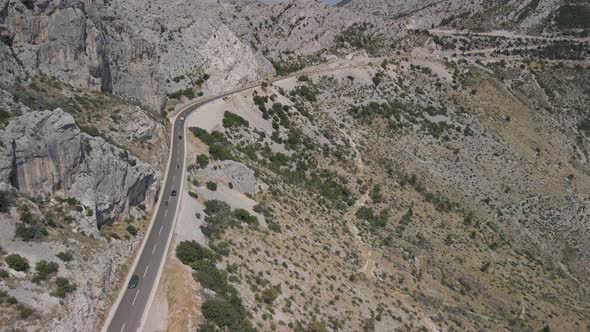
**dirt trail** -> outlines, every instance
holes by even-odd
[[[447,35],[452,36],[475,36],[498,37],[502,37],[512,39],[518,39],[516,38],[527,39],[540,40],[551,41],[556,40],[554,41],[562,40],[577,41],[581,42],[586,41],[590,41],[590,38],[586,37],[581,38],[568,36],[560,36],[550,37],[534,35],[522,34],[516,33],[512,31],[501,30],[497,30],[488,32],[479,32],[481,33],[462,31],[455,30],[435,29],[429,29],[428,31],[433,34]]]
[[[369,199],[368,190],[356,201],[352,209],[351,209],[346,213],[345,218],[349,229],[354,236],[354,242],[365,262],[360,271],[365,274],[369,278],[374,278],[374,270],[376,269],[376,265],[371,248],[361,238],[359,229],[356,226],[353,221],[354,220],[356,211],[366,203]],[[358,176],[364,174],[364,163],[360,152],[354,139],[343,129],[339,127],[339,130],[347,139],[351,148],[354,153],[354,161]]]

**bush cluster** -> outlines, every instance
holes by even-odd
[[[202,141],[209,146],[209,152],[212,158],[218,160],[233,160],[234,158],[230,148],[230,144],[225,137],[223,133],[216,131],[209,133],[205,130],[200,128],[195,127],[191,127],[189,130],[198,138]]]
[[[53,296],[59,297],[61,298],[65,298],[69,293],[73,292],[77,289],[76,285],[66,278],[61,277],[57,277],[59,278],[56,278],[56,285],[57,287],[55,291],[50,294]]]
[[[238,296],[238,291],[229,284],[226,271],[221,270],[216,267],[215,263],[220,258],[217,254],[211,250],[202,246],[194,241],[183,241],[176,247],[176,256],[185,264],[191,266],[194,271],[194,277],[200,282],[203,287],[213,290],[218,297],[204,302],[201,309],[204,316],[208,321],[198,331],[215,331],[216,329],[213,324],[222,329],[229,331],[253,331],[252,326],[247,317],[247,313]]]
[[[8,266],[15,271],[26,272],[28,271],[30,267],[29,263],[27,259],[17,254],[12,254],[5,257],[5,261]]]
[[[227,111],[225,111],[224,116],[222,123],[224,128],[237,128],[242,126],[247,127],[249,126],[249,122],[240,116],[231,112]]]
[[[33,281],[37,283],[41,281],[43,281],[49,279],[51,275],[57,273],[59,269],[59,265],[57,263],[53,262],[48,262],[44,260],[42,260],[37,263],[35,268],[37,273],[33,279]]]

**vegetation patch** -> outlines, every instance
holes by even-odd
[[[77,286],[68,279],[61,277],[57,277],[55,283],[57,287],[56,287],[55,291],[50,294],[54,296],[61,298],[65,298],[69,293],[74,292],[77,288]]]
[[[195,127],[191,127],[190,130],[194,135],[202,141],[209,146],[209,152],[212,158],[218,160],[233,160],[234,157],[230,148],[230,144],[226,138],[223,133],[216,131],[209,133],[205,130],[200,128]]]
[[[555,20],[561,28],[590,28],[590,6],[581,4],[565,4],[558,9],[555,18]]]
[[[247,127],[249,126],[249,122],[240,116],[231,112],[227,111],[225,111],[224,116],[222,123],[224,128],[232,128]]]
[[[22,272],[26,272],[28,271],[30,267],[29,263],[27,259],[17,254],[11,254],[7,256],[6,255],[5,260],[6,264],[12,269],[16,271]]]
[[[217,268],[215,265],[219,258],[218,254],[211,250],[202,246],[194,241],[183,241],[176,247],[176,256],[185,264],[190,266],[194,271],[194,278],[200,282],[203,287],[210,289],[216,293],[217,297],[212,299],[206,300],[203,304],[201,310],[204,316],[207,320],[198,331],[216,331],[216,326],[227,331],[254,331],[254,330],[248,318],[246,310],[243,306],[239,297],[236,289],[229,284],[226,271]]]

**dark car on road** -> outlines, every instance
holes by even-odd
[[[136,288],[139,282],[139,278],[138,275],[134,274],[131,278],[129,282],[128,287],[129,289],[133,289]]]
[[[171,195],[172,196],[176,196],[177,195],[177,191],[176,190],[172,190]]]
[[[179,139],[182,139],[182,135],[179,135]]]

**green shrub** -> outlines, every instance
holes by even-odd
[[[98,128],[94,126],[86,126],[80,125],[82,126],[79,126],[81,132],[82,132],[95,137],[100,136],[100,132]]]
[[[267,288],[263,291],[261,295],[261,299],[264,303],[271,304],[277,299],[281,292],[281,288],[280,285],[275,285],[277,286],[272,286]]]
[[[230,149],[230,144],[225,137],[223,133],[215,131],[209,134],[206,130],[200,128],[192,127],[189,130],[198,138],[202,141],[209,146],[209,152],[212,158],[218,160],[234,160]]]
[[[77,286],[69,281],[67,278],[59,277],[57,278],[56,279],[56,283],[57,289],[50,295],[62,298],[66,297],[68,293],[74,292],[77,288]]]
[[[559,8],[555,17],[555,21],[563,28],[590,28],[590,6],[586,5],[566,4]]]
[[[239,208],[240,209],[235,209],[233,212],[234,217],[240,222],[246,223],[252,225],[256,225],[258,224],[258,220],[256,216],[250,215],[250,214],[247,210]]]
[[[231,215],[231,208],[226,202],[215,200],[205,201],[205,208],[204,212],[208,215],[205,218],[205,225],[200,226],[202,231],[203,231],[204,235],[211,239],[219,237],[224,231],[228,227],[239,225]]]
[[[211,321],[221,328],[227,328],[228,331],[242,331],[244,332],[253,331],[251,324],[247,318],[245,310],[239,305],[237,305],[229,301],[221,299],[211,299],[213,300],[208,300],[203,303],[201,310],[205,318]]]
[[[387,211],[385,208],[378,216],[374,213],[373,209],[363,206],[357,210],[355,216],[359,219],[363,220],[368,221],[371,226],[378,227],[383,227],[386,225],[387,217]]]
[[[34,278],[35,281],[47,280],[50,276],[52,274],[57,273],[59,269],[59,265],[57,263],[53,262],[48,262],[44,260],[38,262],[35,267],[37,272],[36,276]]]
[[[211,191],[216,191],[217,189],[217,184],[215,182],[209,181],[206,184],[206,188]]]
[[[22,205],[19,207],[20,213],[20,220],[24,223],[28,224],[32,224],[35,220],[34,221],[34,217],[30,211],[30,209],[28,205]]]
[[[8,278],[9,276],[9,275],[8,271],[4,269],[0,269],[0,279]]]
[[[243,126],[245,127],[249,127],[249,122],[240,116],[231,112],[227,111],[225,111],[224,116],[222,123],[224,128],[235,128]]]
[[[24,241],[30,241],[38,239],[48,235],[47,229],[37,222],[35,221],[30,224],[20,223],[16,223],[15,235],[20,238]]]
[[[227,273],[217,268],[211,263],[201,263],[196,270],[194,274],[195,277],[203,287],[212,290],[217,294],[223,297],[229,296],[232,291],[228,283],[227,278]]]
[[[73,255],[69,252],[61,252],[57,254],[56,253],[56,258],[57,257],[64,262],[69,262],[73,260]]]
[[[203,154],[199,154],[198,156],[197,154],[196,161],[197,164],[200,168],[204,168],[208,166],[209,162],[209,161],[207,156]]]
[[[14,204],[14,200],[15,198],[13,193],[9,191],[0,191],[0,212],[2,213],[6,213],[10,211],[10,207]]]
[[[590,118],[588,118],[581,120],[578,124],[578,129],[582,131],[583,131],[586,136],[590,136]]]
[[[176,248],[176,256],[183,264],[190,265],[194,263],[199,261],[206,260],[213,262],[217,261],[218,257],[213,251],[209,249],[204,247],[193,240],[194,241],[183,241],[178,244]]]
[[[192,87],[190,88],[182,89],[172,93],[168,94],[168,98],[171,99],[178,99],[182,97],[182,96],[186,96],[188,99],[192,99],[196,96]]]
[[[137,229],[132,225],[128,225],[126,228],[127,232],[133,236],[136,236],[138,233]]]
[[[30,267],[27,259],[17,254],[12,254],[5,257],[5,261],[8,266],[12,269],[18,271],[24,272],[28,271]]]
[[[31,316],[34,312],[33,309],[32,309],[21,304],[22,305],[18,305],[17,308],[19,311],[20,318],[25,319],[26,319]]]
[[[383,48],[383,40],[382,36],[368,32],[371,25],[370,23],[354,23],[338,34],[335,38],[335,43],[337,48],[347,48],[364,49],[371,55],[375,55],[379,50]]]

